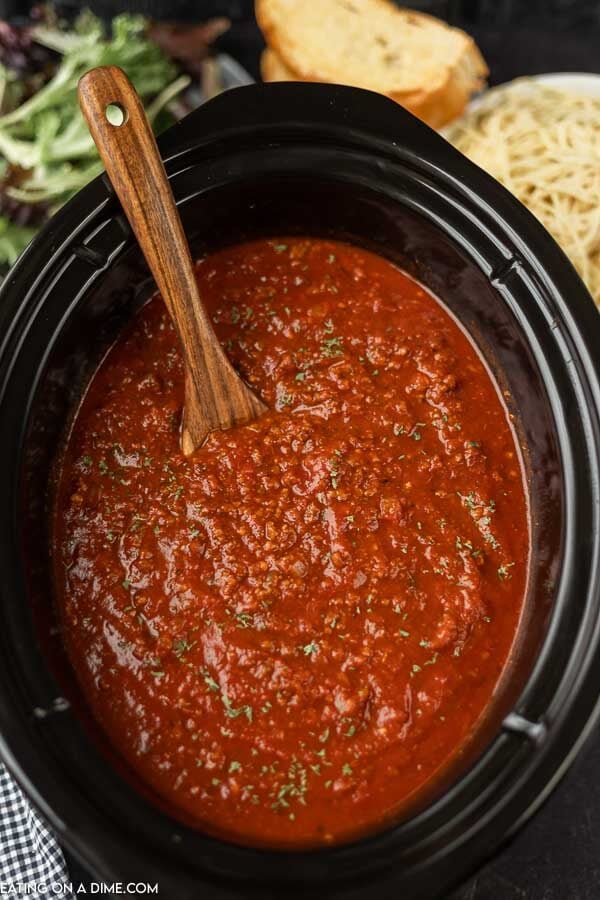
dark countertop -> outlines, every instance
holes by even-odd
[[[596,728],[570,770],[543,807],[498,855],[486,865],[461,888],[451,895],[451,900],[597,900],[600,896],[600,758],[600,729]]]
[[[447,900],[600,900],[600,727],[590,737],[570,770],[540,811],[503,849],[463,886],[454,892]],[[490,83],[497,84],[521,75],[558,71],[579,71],[600,72],[600,28],[582,31],[550,27],[551,10],[540,28],[524,27],[499,28],[466,26],[476,39],[490,67]],[[234,25],[231,33],[220,40],[220,46],[239,60],[254,76],[258,77],[258,59],[262,43],[254,23]],[[69,858],[74,882],[89,880],[79,865]],[[547,8],[566,4],[554,1]],[[596,6],[600,22],[600,0]]]

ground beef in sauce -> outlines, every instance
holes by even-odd
[[[454,320],[425,289],[384,259],[352,246],[325,240],[282,238],[230,247],[197,263],[200,286],[227,354],[271,411],[249,426],[211,435],[205,446],[189,459],[179,453],[179,428],[183,394],[182,363],[175,334],[160,298],[152,298],[102,363],[78,413],[63,463],[56,509],[54,546],[59,603],[67,649],[91,709],[120,753],[175,810],[210,831],[249,843],[320,844],[353,836],[399,813],[463,749],[494,692],[514,639],[523,602],[529,541],[522,471],[506,409],[476,350]]]

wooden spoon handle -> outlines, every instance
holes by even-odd
[[[191,258],[180,219],[153,133],[138,95],[124,72],[115,66],[92,69],[81,78],[78,88],[80,106],[111,182],[146,258],[159,290],[181,334],[185,350],[196,335],[196,320],[204,332],[210,326],[202,306],[196,307],[197,287]],[[107,117],[107,108],[122,112],[122,125],[112,125]]]
[[[186,396],[182,442],[183,451],[188,453],[201,444],[209,431],[252,420],[266,408],[251,392],[231,366],[219,343],[200,297],[192,261],[182,225],[155,139],[139,97],[122,69],[110,66],[93,69],[81,78],[78,88],[80,106],[113,186],[139,243],[178,332],[182,344],[186,369]],[[120,119],[122,124],[110,124]]]

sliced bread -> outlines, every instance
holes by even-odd
[[[321,0],[317,3],[304,0],[256,0],[257,19],[269,46],[260,63],[264,80],[292,80],[321,81],[354,85],[377,91],[394,99],[434,127],[440,127],[460,114],[472,95],[483,87],[487,73],[486,64],[472,39],[463,32],[427,15],[399,8],[387,0]]]
[[[286,66],[276,52],[267,47],[262,53],[260,61],[260,69],[263,81],[287,81],[298,80],[296,76]]]

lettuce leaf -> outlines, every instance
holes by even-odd
[[[0,216],[0,259],[5,260],[10,266],[14,263],[18,257],[28,245],[36,234],[37,229],[19,225],[13,223],[4,216]]]
[[[151,121],[156,122],[157,116],[190,82],[189,77],[180,75],[176,66],[157,45],[147,37],[147,19],[136,15],[120,15],[113,20],[111,36],[105,37],[102,22],[89,13],[83,13],[78,19],[73,30],[67,32],[42,26],[33,29],[34,40],[64,55],[53,77],[39,90],[24,102],[0,116],[0,161],[8,164],[9,173],[1,187],[4,194],[12,203],[27,204],[46,203],[53,212],[102,170],[98,155],[78,106],[76,91],[79,78],[90,69],[102,65],[118,65],[128,74],[148,111]],[[0,238],[0,263],[13,264],[17,249],[33,236],[35,230],[12,224],[4,216]],[[11,170],[18,177],[10,177]]]

